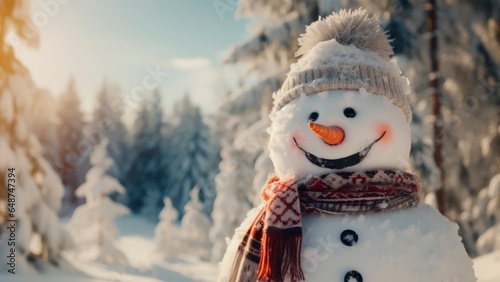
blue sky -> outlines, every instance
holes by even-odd
[[[65,0],[68,4],[58,4],[58,8],[51,7],[52,15],[48,14],[39,3],[51,1],[32,0],[32,14],[43,13],[49,15],[46,25],[39,28],[40,44],[39,49],[29,49],[23,45],[17,47],[16,52],[29,69],[36,83],[41,87],[49,89],[56,97],[64,90],[71,75],[75,77],[79,94],[82,99],[84,109],[88,112],[92,109],[95,95],[102,86],[104,78],[118,85],[124,94],[129,94],[134,87],[141,84],[147,73],[146,67],[158,68],[169,75],[160,86],[166,108],[170,110],[174,102],[189,90],[193,101],[201,106],[205,112],[213,112],[225,89],[234,85],[237,78],[238,68],[232,67],[221,67],[220,60],[226,50],[233,44],[243,41],[248,35],[245,27],[247,21],[234,19],[232,12],[226,12],[221,16],[214,7],[213,0]],[[221,1],[231,3],[236,1]]]

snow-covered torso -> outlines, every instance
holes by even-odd
[[[360,273],[363,282],[399,281],[412,282],[439,282],[443,281],[458,282],[470,282],[475,280],[472,264],[463,247],[460,238],[457,233],[458,226],[445,218],[434,209],[424,203],[417,207],[388,212],[355,216],[309,215],[303,215],[302,269],[308,282],[325,281],[325,277],[330,277],[328,281],[343,281],[350,271]]]
[[[465,251],[457,232],[459,227],[441,215],[438,211],[426,204],[422,204],[416,207],[388,212],[362,215],[347,215],[343,216],[320,214],[303,214],[302,219],[303,237],[301,257],[301,264],[307,282],[342,281],[356,282],[361,280],[345,280],[349,273],[357,272],[364,282],[467,282],[476,281],[471,260]],[[220,267],[219,281],[229,281],[228,277],[236,250],[256,214],[263,207],[261,206],[250,211],[247,218],[237,230],[230,243]]]

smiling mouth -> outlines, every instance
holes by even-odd
[[[384,131],[381,136],[368,145],[368,146],[361,151],[343,158],[335,159],[328,159],[320,158],[302,148],[298,143],[294,136],[293,139],[298,148],[303,151],[307,159],[314,165],[326,168],[333,169],[341,169],[359,164],[368,154],[373,145],[382,139],[385,135],[387,131]]]

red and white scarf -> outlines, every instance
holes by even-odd
[[[419,182],[416,176],[408,172],[389,170],[371,170],[358,172],[339,172],[298,180],[294,178],[280,180],[277,176],[270,177],[262,192],[262,198],[266,204],[256,217],[240,244],[233,266],[230,278],[230,282],[248,282],[263,281],[267,282],[298,281],[304,281],[304,275],[301,268],[300,261],[302,238],[301,213],[313,213],[338,215],[372,213],[389,211],[416,206],[419,201]]]

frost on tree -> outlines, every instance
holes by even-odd
[[[116,217],[128,214],[129,210],[124,206],[113,201],[108,196],[113,193],[124,193],[125,189],[116,179],[106,174],[107,169],[114,163],[107,155],[107,139],[104,139],[91,155],[91,167],[86,176],[86,182],[81,185],[76,191],[77,196],[84,198],[86,202],[75,210],[73,216],[67,226],[67,229],[72,233],[79,250],[83,256],[88,256],[94,260],[107,263],[126,263],[126,258],[122,252],[115,247],[114,243],[118,235],[117,230],[113,221]]]
[[[180,230],[177,224],[178,213],[172,205],[170,198],[163,197],[164,207],[160,213],[159,216],[160,221],[155,229],[155,250],[163,257],[170,257],[174,256],[177,252],[178,248],[178,244],[180,237]]]
[[[200,188],[200,198],[204,205],[203,207],[205,212],[210,212],[214,196],[214,187],[212,174],[215,164],[215,158],[214,154],[215,148],[209,128],[204,122],[199,108],[193,105],[187,95],[177,105],[174,112],[175,118],[174,128],[169,132],[169,136],[167,141],[168,151],[168,174],[169,178],[166,190],[166,195],[170,197],[174,205],[181,215],[183,215],[184,205],[189,201],[189,193],[194,186],[198,185]]]
[[[33,95],[38,91],[27,70],[15,57],[13,47],[6,42],[14,32],[31,46],[36,46],[37,33],[26,34],[30,29],[30,9],[28,1],[1,1],[0,6],[0,153],[0,208],[0,253],[1,271],[7,271],[7,257],[10,246],[5,241],[9,235],[5,226],[10,216],[6,208],[9,194],[16,199],[14,217],[17,221],[16,236],[16,273],[43,271],[48,264],[57,265],[62,251],[71,247],[71,239],[58,222],[57,212],[60,207],[63,194],[63,187],[59,178],[48,162],[42,155],[41,145],[27,124],[31,110],[34,105]],[[15,168],[15,191],[9,191],[7,185],[7,173],[8,168]]]
[[[203,203],[200,200],[199,194],[201,189],[197,186],[190,191],[190,201],[185,205],[184,209],[185,213],[181,222],[181,231],[180,252],[187,254],[193,255],[202,259],[208,259],[210,254],[210,242],[208,236],[208,231],[211,226],[210,220],[204,211]]]

